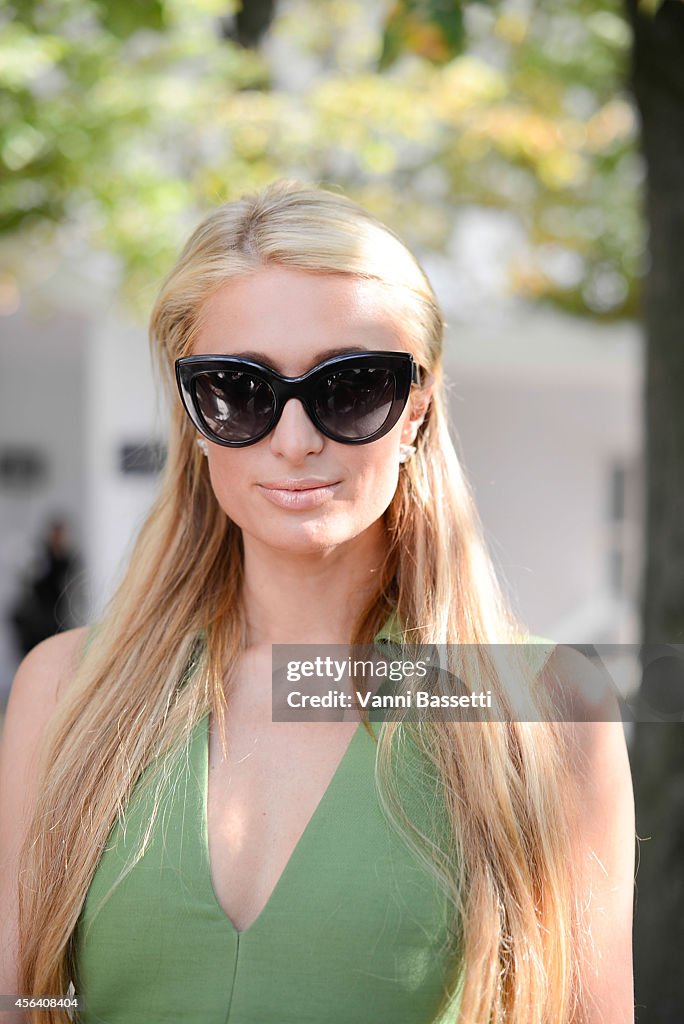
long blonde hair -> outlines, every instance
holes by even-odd
[[[219,508],[193,428],[176,396],[173,360],[190,353],[204,300],[225,281],[271,263],[319,274],[353,274],[393,285],[410,312],[406,319],[414,355],[435,378],[431,404],[385,517],[387,549],[378,590],[356,621],[351,643],[370,643],[393,609],[409,643],[485,644],[517,642],[527,634],[508,606],[487,551],[474,501],[450,435],[442,370],[443,319],[427,278],[414,257],[392,231],[343,195],[291,181],[278,181],[261,192],[220,206],[195,230],[161,289],[151,317],[150,338],[155,365],[172,401],[168,454],[157,498],[139,532],[126,571],[50,725],[41,767],[43,783],[20,862],[20,990],[25,993],[65,993],[74,976],[73,937],[84,900],[108,835],[143,771],[185,742],[207,710],[221,722],[231,671],[246,640],[242,604],[242,542],[240,530]],[[434,722],[412,735],[434,768],[447,814],[446,841],[437,843],[406,816],[392,775],[402,724],[387,722],[378,739],[376,777],[381,803],[398,830],[443,885],[454,909],[454,984],[461,984],[459,1021],[463,1024],[563,1024],[578,1012],[582,978],[581,931],[577,886],[568,852],[572,831],[565,742],[555,722]],[[41,1021],[66,1021],[64,1011],[51,1010]]]

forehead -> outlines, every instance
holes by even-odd
[[[402,323],[406,318],[405,304],[399,290],[378,281],[340,274],[318,274],[271,266],[223,284],[204,304],[193,346],[193,354],[240,354],[263,359],[285,375],[297,375],[334,351],[345,349],[412,350]]]

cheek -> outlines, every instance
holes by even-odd
[[[224,513],[238,525],[243,527],[248,519],[249,488],[246,482],[249,477],[247,458],[235,459],[232,452],[220,453],[212,459],[210,455],[208,468],[212,487],[217,501]],[[235,454],[244,457],[247,453],[243,451]]]
[[[360,448],[356,451],[357,458],[349,460],[349,476],[345,494],[349,499],[350,505],[371,522],[378,518],[384,513],[391,502],[397,488],[399,472],[399,464],[394,452],[394,447],[388,444],[374,450],[372,445],[368,447],[367,452]]]

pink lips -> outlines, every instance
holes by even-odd
[[[298,509],[307,509],[317,507],[332,497],[339,482],[329,482],[319,478],[303,478],[282,480],[259,485],[265,498],[273,504],[283,508]]]

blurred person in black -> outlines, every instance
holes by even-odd
[[[45,638],[77,625],[74,600],[74,587],[80,572],[80,560],[71,543],[68,524],[64,518],[53,515],[41,540],[39,554],[24,578],[19,596],[9,615],[9,622],[13,628],[17,646],[23,656]]]

